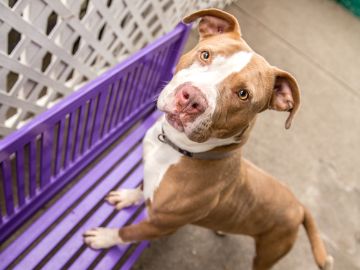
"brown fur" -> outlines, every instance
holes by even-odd
[[[219,160],[200,160],[184,157],[179,162],[169,168],[154,195],[153,203],[148,202],[148,219],[136,225],[131,225],[120,229],[119,236],[125,241],[137,241],[156,238],[172,233],[182,226],[190,223],[218,231],[229,233],[250,235],[256,240],[256,256],[253,263],[253,270],[264,270],[269,269],[290,250],[296,239],[300,224],[304,224],[312,246],[314,256],[319,268],[325,269],[327,254],[322,241],[319,236],[315,223],[308,210],[297,200],[289,189],[250,162],[241,157],[241,147],[247,140],[258,113],[270,107],[282,111],[291,111],[286,124],[287,129],[300,103],[299,91],[295,80],[290,74],[271,66],[260,56],[255,54],[251,61],[241,72],[231,75],[225,79],[220,87],[221,94],[211,127],[206,132],[206,137],[226,138],[242,132],[238,137],[239,144],[217,148],[215,151],[234,151],[230,157]],[[252,50],[241,37],[240,28],[236,20],[220,11],[212,9],[196,13],[186,18],[186,23],[205,15],[209,16],[200,29],[201,40],[195,48],[181,58],[176,70],[188,67],[197,57],[198,52],[206,47],[213,54],[230,55],[239,50]],[[239,88],[247,88],[252,98],[244,102],[233,98]],[[221,20],[222,33],[221,44],[216,39],[216,25]]]

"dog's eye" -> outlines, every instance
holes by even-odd
[[[208,61],[210,57],[210,55],[209,51],[202,51],[200,55],[200,58],[204,61]]]
[[[238,95],[241,100],[247,100],[249,96],[249,94],[247,90],[243,89],[241,89],[240,91],[239,89]]]

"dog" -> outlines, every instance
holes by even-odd
[[[158,238],[172,233],[186,224],[193,224],[214,230],[232,234],[245,234],[253,237],[256,245],[256,255],[253,261],[253,270],[268,270],[289,251],[295,243],[300,225],[305,227],[316,263],[319,269],[326,270],[332,269],[333,259],[327,252],[314,220],[307,208],[299,202],[288,188],[241,156],[241,148],[246,142],[258,114],[268,109],[289,113],[285,125],[286,129],[290,128],[293,119],[300,106],[300,91],[295,78],[289,73],[271,65],[261,56],[252,50],[242,38],[239,23],[234,16],[218,9],[204,9],[183,18],[183,23],[190,23],[198,19],[199,42],[194,48],[180,58],[173,77],[158,96],[157,108],[165,113],[148,131],[144,139],[144,178],[143,191],[139,188],[131,190],[124,189],[110,192],[106,199],[118,209],[141,203],[146,202],[148,218],[140,223],[120,228],[97,228],[89,230],[84,234],[84,242],[94,249],[105,248],[124,243]]]

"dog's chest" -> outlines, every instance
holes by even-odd
[[[178,163],[182,155],[176,151],[166,144],[159,141],[158,139],[158,135],[161,134],[162,126],[162,121],[160,120],[155,123],[148,131],[145,136],[143,141],[144,151],[143,158],[144,156],[144,195],[145,199],[153,200],[154,193],[160,184],[166,172],[171,165]]]

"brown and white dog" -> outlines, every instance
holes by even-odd
[[[156,238],[173,233],[183,225],[192,224],[227,233],[251,235],[256,240],[256,256],[253,262],[253,269],[258,270],[269,269],[291,249],[297,237],[299,226],[303,224],[309,238],[316,263],[320,269],[331,269],[333,260],[327,253],[311,214],[294,196],[291,191],[271,176],[241,157],[241,147],[247,140],[256,118],[257,114],[267,109],[290,112],[284,127],[289,128],[293,118],[300,105],[300,95],[297,83],[291,74],[271,65],[262,57],[253,51],[242,38],[239,25],[235,17],[225,12],[215,9],[206,9],[194,13],[183,19],[186,24],[201,18],[199,25],[200,41],[192,50],[181,57],[174,76],[160,94],[157,105],[165,114],[147,133],[144,139],[144,183],[143,192],[139,189],[112,191],[106,199],[118,209],[146,201],[148,214],[148,218],[138,224],[124,227],[120,229],[110,228],[95,228],[84,233],[84,241],[92,248],[106,248],[123,243]]]

